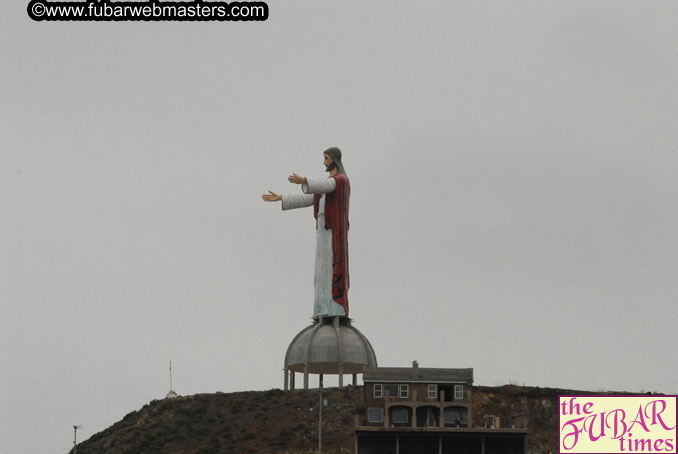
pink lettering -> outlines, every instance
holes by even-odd
[[[650,431],[647,426],[644,419],[642,406],[640,406],[637,414],[635,419],[633,421],[628,429],[629,431],[633,429],[633,428],[636,424],[640,424],[642,427],[646,432],[650,432]]]
[[[569,450],[574,448],[577,444],[579,435],[583,429],[583,425],[580,429],[576,424],[584,419],[583,417],[575,419],[566,422],[561,430],[561,434],[569,425],[571,432],[567,433],[562,439],[562,444],[564,449]],[[574,436],[574,439],[568,448],[568,439]]]
[[[602,413],[593,415],[587,417],[584,423],[584,427],[589,433],[589,439],[592,441],[596,441],[601,437],[605,436],[605,414],[603,411]],[[600,426],[598,436],[594,435],[594,427],[595,421],[597,416],[600,416],[599,420],[600,422]],[[589,422],[588,428],[586,428],[586,423]]]
[[[561,405],[562,415],[581,415],[581,408],[579,403],[575,401],[577,397],[571,397],[568,402],[562,402]],[[588,402],[584,405],[584,413],[590,414],[593,412],[589,410],[594,403]],[[568,406],[569,408],[569,414],[568,411]]]
[[[648,407],[652,406],[652,416],[651,425],[655,425],[658,419],[660,425],[666,430],[672,430],[676,428],[676,425],[669,427],[666,425],[661,416],[661,415],[666,409],[667,405],[664,400],[656,400],[648,403],[645,407],[645,414],[648,418],[649,416],[647,413]],[[658,402],[662,407],[660,411],[657,411],[657,406]]]
[[[625,411],[622,409],[617,409],[607,413],[605,419],[605,423],[607,428],[613,428],[613,434],[612,438],[615,439],[621,438],[627,432],[627,428],[626,424],[624,420],[625,416]],[[614,418],[611,425],[610,423],[610,417]]]

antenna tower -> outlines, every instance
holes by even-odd
[[[173,390],[172,369],[172,364],[170,359],[169,364],[169,371],[170,389],[166,396],[166,398],[174,398],[178,397],[178,394]]]

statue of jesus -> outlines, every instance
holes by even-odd
[[[347,294],[349,286],[348,243],[350,183],[341,161],[341,152],[339,148],[333,147],[324,151],[324,164],[329,178],[309,178],[300,176],[293,172],[288,178],[288,182],[301,185],[302,193],[280,195],[270,191],[261,198],[267,202],[282,201],[282,210],[313,206],[317,233],[314,281],[314,317],[329,316],[349,316],[349,311]]]

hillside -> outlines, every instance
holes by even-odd
[[[139,410],[129,413],[122,420],[78,445],[77,454],[214,454],[237,453],[317,453],[318,390],[299,390],[286,392],[275,389],[267,391],[203,394],[152,401]],[[507,385],[500,387],[473,387],[473,405],[474,425],[483,425],[483,415],[489,414],[496,415],[507,421],[513,413],[527,412],[529,421],[528,451],[532,453],[557,453],[557,394],[591,394],[580,391]],[[327,453],[352,453],[354,448],[353,435],[354,414],[364,412],[362,387],[330,388],[324,391],[329,404],[323,411],[323,451]]]

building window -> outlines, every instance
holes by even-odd
[[[400,393],[399,397],[402,398],[408,398],[409,390],[409,386],[406,384],[401,384],[400,387]]]
[[[416,409],[416,413],[417,427],[439,427],[440,415],[440,408],[431,406],[421,406]]]
[[[381,384],[374,384],[374,397],[377,398],[382,398],[383,396],[383,385]]]
[[[384,391],[384,395],[388,394],[390,398],[397,398],[399,395],[399,386],[396,384],[385,384],[383,387]]]
[[[409,421],[408,409],[404,407],[395,407],[397,408],[392,408],[391,413],[391,422],[395,424],[407,424]]]
[[[438,392],[437,385],[433,384],[430,384],[428,387],[428,397],[432,399],[436,399],[438,396]]]
[[[455,385],[454,389],[455,393],[455,399],[463,399],[464,397],[464,390],[463,385]]]
[[[446,427],[460,427],[464,428],[468,427],[468,410],[463,407],[449,407],[444,409],[444,422]]]
[[[379,422],[383,423],[384,419],[384,409],[382,408],[368,408],[367,413],[368,422],[381,423]]]

